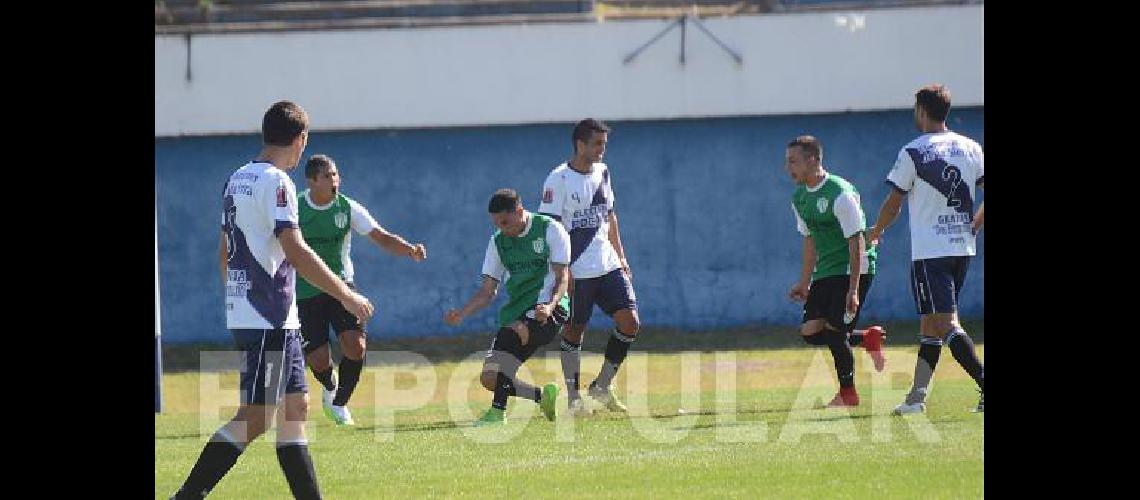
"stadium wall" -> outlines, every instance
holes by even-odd
[[[742,16],[703,20],[712,33],[744,56],[741,64],[691,23],[686,33],[685,64],[679,63],[681,30],[675,28],[626,65],[623,59],[669,25],[663,20],[407,29],[288,32],[155,37],[155,137],[256,132],[262,111],[272,102],[286,97],[304,105],[312,116],[315,131],[570,122],[589,115],[605,119],[641,120],[881,110],[911,107],[914,88],[935,80],[949,85],[959,106],[984,106],[984,5],[970,5]]]
[[[765,324],[797,324],[800,306],[787,300],[786,292],[798,277],[801,244],[789,203],[793,185],[782,168],[784,145],[795,135],[812,132],[824,142],[826,167],[857,185],[865,210],[872,221],[888,189],[883,181],[900,147],[916,135],[910,109],[848,113],[642,121],[610,121],[614,129],[606,159],[612,170],[623,239],[631,266],[644,325],[695,330]],[[506,186],[519,190],[527,207],[535,210],[546,173],[569,155],[571,122],[557,124],[326,132],[313,133],[305,156],[325,152],[338,161],[343,177],[343,192],[363,203],[384,227],[427,245],[429,259],[421,264],[388,255],[365,239],[355,235],[353,253],[358,285],[378,307],[367,331],[376,336],[445,335],[493,330],[495,305],[456,329],[442,324],[443,311],[461,304],[477,287],[483,253],[493,229],[484,208],[492,190]],[[257,134],[202,137],[155,138],[155,172],[158,212],[163,337],[166,342],[227,341],[217,264],[221,191],[225,176],[259,151]],[[909,283],[909,237],[906,208],[883,242],[879,272],[865,305],[867,319],[915,318]],[[961,298],[963,317],[981,317],[984,297],[984,231]],[[984,143],[984,108],[956,107],[949,126]],[[591,327],[608,329],[612,322],[596,310]],[[257,123],[262,111],[260,101],[243,121]],[[294,170],[291,177],[303,189],[303,174]],[[901,99],[912,99],[910,87],[899,90]]]

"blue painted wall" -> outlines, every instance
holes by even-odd
[[[633,271],[643,325],[706,329],[754,324],[796,324],[800,317],[799,305],[788,301],[785,294],[798,276],[801,243],[789,205],[793,184],[782,168],[785,144],[796,135],[809,132],[823,140],[825,167],[856,184],[871,224],[888,189],[883,181],[901,146],[916,136],[910,109],[880,112],[614,123],[605,160],[611,167],[623,240]],[[379,309],[367,328],[373,336],[443,335],[494,329],[492,308],[454,329],[441,323],[445,309],[461,306],[478,284],[483,252],[493,228],[484,208],[491,193],[500,186],[518,189],[528,209],[535,210],[546,173],[569,155],[571,124],[497,127],[312,133],[305,157],[322,152],[336,159],[342,175],[342,192],[363,203],[384,227],[428,246],[429,259],[421,264],[392,256],[356,235],[353,252],[357,284]],[[221,188],[228,174],[260,151],[258,135],[155,139],[155,176],[158,204],[163,338],[167,341],[228,341],[217,261]],[[881,250],[880,270],[866,303],[866,319],[914,318],[908,278],[910,255],[906,208],[886,234]],[[984,231],[961,298],[963,317],[982,317],[984,295]],[[984,145],[984,109],[953,109],[949,125]],[[596,310],[591,326],[608,329],[612,321]],[[300,191],[305,185],[300,168],[291,174]]]

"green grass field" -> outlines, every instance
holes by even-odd
[[[602,412],[586,418],[545,421],[533,403],[512,398],[506,427],[470,428],[470,421],[489,405],[491,396],[477,384],[477,371],[487,340],[378,342],[370,346],[370,363],[350,404],[357,427],[336,427],[321,413],[318,383],[309,376],[312,401],[308,426],[311,450],[324,496],[331,499],[422,496],[443,497],[803,497],[976,498],[984,496],[984,415],[968,412],[978,402],[974,384],[945,349],[942,355],[925,416],[894,417],[889,413],[909,388],[917,347],[912,324],[888,325],[887,371],[876,374],[861,347],[856,349],[856,381],[863,403],[854,411],[814,408],[830,399],[837,387],[827,349],[798,348],[790,328],[754,335],[742,331],[691,335],[663,332],[638,342],[614,384],[630,408],[630,417]],[[175,370],[164,377],[164,413],[155,417],[155,497],[167,498],[180,486],[211,433],[232,414],[237,398],[237,373]],[[289,498],[289,490],[273,453],[272,430],[252,445],[212,493],[210,498]],[[524,379],[542,383],[561,380],[557,345],[527,362]],[[423,363],[391,365],[376,351],[403,349],[424,355]],[[601,354],[583,352],[582,373],[588,383],[602,362]],[[589,332],[585,349],[601,350],[603,332]],[[965,325],[976,340],[984,336],[981,322]]]

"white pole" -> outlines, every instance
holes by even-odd
[[[156,190],[155,203],[155,293],[155,413],[161,413],[162,409],[162,396],[161,392],[162,370],[161,339],[160,302],[159,268],[158,249],[157,199],[157,192]]]

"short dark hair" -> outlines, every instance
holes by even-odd
[[[307,162],[305,168],[305,178],[314,179],[314,181],[323,170],[335,165],[335,163],[332,158],[324,154],[318,154],[312,156]]]
[[[610,132],[610,128],[604,123],[598,120],[591,118],[587,118],[580,121],[575,127],[572,134],[572,146],[577,152],[577,141],[588,142],[594,132],[606,133]]]
[[[262,130],[262,140],[265,145],[282,146],[290,146],[296,138],[308,130],[309,120],[305,111],[298,105],[290,101],[280,101],[273,104],[266,112],[263,117]]]
[[[821,160],[823,150],[821,142],[815,137],[811,135],[802,135],[797,137],[788,143],[788,148],[795,147],[799,147],[802,152]]]
[[[925,111],[928,116],[933,120],[939,122],[945,121],[951,107],[951,95],[947,88],[941,84],[930,84],[919,89],[916,93],[916,105]]]
[[[521,200],[518,194],[515,190],[507,188],[503,188],[496,191],[491,198],[488,207],[488,212],[492,214],[507,212],[517,209],[521,204]]]

